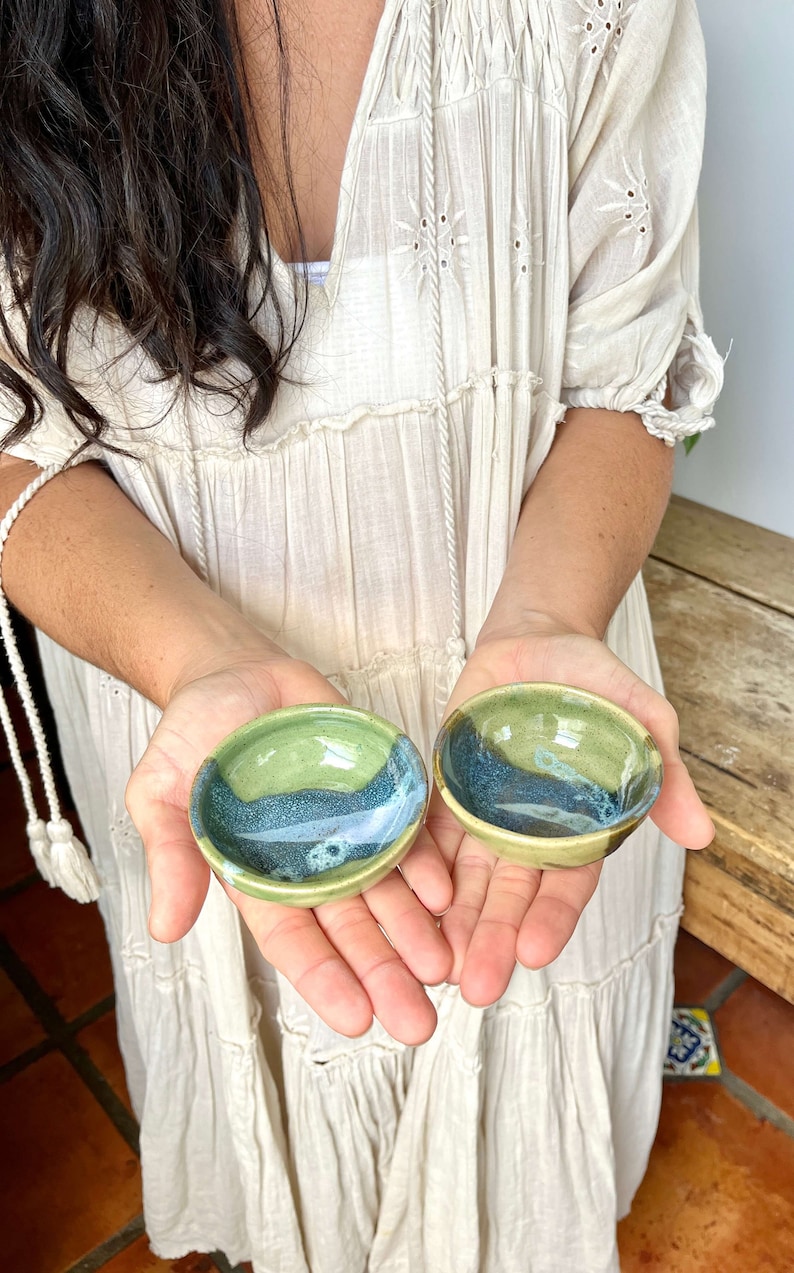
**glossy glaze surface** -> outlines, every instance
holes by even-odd
[[[434,778],[444,799],[469,832],[504,858],[538,867],[581,865],[607,856],[640,824],[660,792],[662,773],[661,758],[645,727],[619,708],[596,695],[571,687],[540,682],[504,686],[471,698],[449,718],[438,737],[434,751]]]
[[[197,775],[191,796],[190,815],[194,837],[215,871],[230,884],[252,895],[293,905],[308,906],[354,894],[376,882],[395,866],[415,839],[427,804],[427,780],[420,756],[408,738],[384,719],[348,706],[302,705],[265,715],[232,734],[207,758]]]

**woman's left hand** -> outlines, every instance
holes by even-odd
[[[449,868],[454,888],[453,901],[440,926],[455,955],[450,981],[459,983],[465,1000],[483,1007],[494,1002],[504,993],[517,961],[532,969],[551,963],[565,947],[598,883],[602,863],[561,870],[540,870],[522,867],[500,859],[465,832],[435,790],[426,823]],[[496,686],[522,681],[549,681],[569,684],[593,691],[625,708],[648,728],[659,748],[664,762],[664,785],[650,817],[668,837],[693,849],[707,846],[715,830],[678,752],[678,719],[671,705],[637,676],[598,639],[545,622],[535,631],[481,641],[472,653],[454,689],[446,715],[472,695]]]

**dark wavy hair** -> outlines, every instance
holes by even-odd
[[[75,317],[82,308],[117,321],[163,375],[182,389],[218,387],[214,371],[233,359],[251,374],[221,384],[244,409],[244,437],[266,418],[305,314],[296,288],[294,310],[288,320],[273,288],[273,255],[251,150],[253,110],[243,67],[240,33],[231,0],[2,0],[0,7],[0,237],[12,303],[25,319],[26,341],[18,340],[0,307],[2,335],[21,372],[0,359],[0,385],[20,401],[21,416],[1,442],[9,446],[28,435],[43,411],[36,381],[58,400],[86,440],[100,440],[108,422],[68,376],[69,341]],[[287,151],[287,58],[277,0],[268,0],[279,51],[280,123],[278,128],[289,206],[280,210],[305,255]],[[269,339],[257,331],[256,317],[267,310]]]

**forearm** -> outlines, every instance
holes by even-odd
[[[614,611],[649,552],[669,499],[674,463],[672,449],[650,436],[637,416],[584,408],[569,410],[548,455],[524,501],[506,571],[479,640],[518,634],[546,614],[570,629],[602,638]]]
[[[132,504],[99,464],[86,463],[54,478],[35,495],[13,526],[3,556],[2,584],[11,603],[34,624],[67,649],[133,686],[160,707],[164,706],[179,682],[191,671],[200,676],[218,657],[281,652],[199,579],[172,546]],[[0,460],[0,508],[4,513],[38,472],[34,465],[4,456]]]

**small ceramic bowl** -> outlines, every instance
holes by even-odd
[[[189,808],[191,827],[199,847],[216,873],[234,887],[257,898],[304,908],[354,895],[383,878],[406,855],[422,824],[428,797],[427,775],[415,746],[393,724],[373,714],[345,705],[301,705],[277,710],[248,723],[224,739],[202,764],[193,784]]]
[[[539,869],[578,866],[605,858],[643,821],[660,792],[663,772],[660,753],[645,727],[627,712],[595,694],[565,685],[546,683],[517,683],[481,693],[466,701],[443,725],[434,746],[433,769],[439,792],[466,830],[500,857]]]

